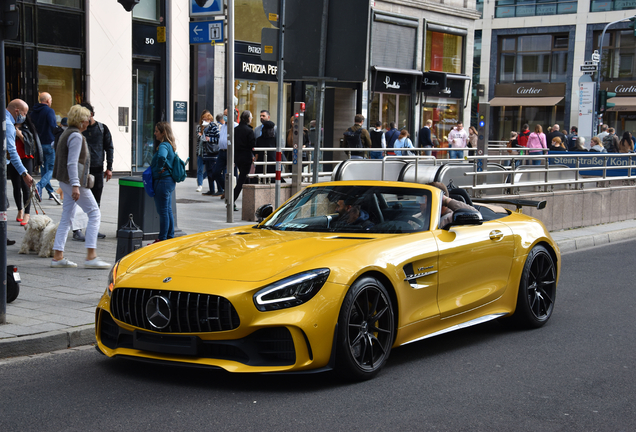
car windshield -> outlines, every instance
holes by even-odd
[[[308,188],[274,213],[271,218],[258,226],[262,229],[315,232],[342,232],[351,233],[362,232],[385,233],[405,233],[429,230],[431,193],[428,189],[378,186],[326,186]]]

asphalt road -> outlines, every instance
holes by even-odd
[[[636,333],[634,329],[635,301],[633,275],[635,240],[564,255],[554,315],[544,328],[532,331],[511,331],[496,321],[393,350],[388,366],[372,381],[356,384],[343,383],[330,374],[281,376],[233,375],[217,371],[162,366],[107,359],[89,347],[0,362],[0,431],[174,431],[178,430],[305,431],[447,430],[455,431],[632,431],[636,426]]]

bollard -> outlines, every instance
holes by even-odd
[[[126,255],[142,247],[143,231],[134,223],[132,214],[129,214],[129,221],[118,230],[117,235],[117,243],[116,260],[120,259]]]

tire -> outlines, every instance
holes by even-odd
[[[359,279],[352,285],[344,299],[339,316],[336,356],[336,372],[343,378],[355,381],[361,381],[373,378],[380,370],[388,359],[395,336],[395,328],[393,306],[387,291],[380,281],[371,277],[364,277]]]
[[[520,283],[516,309],[511,321],[518,326],[524,328],[538,328],[546,324],[553,312],[556,295],[556,267],[552,257],[545,247],[539,245],[533,248],[528,255],[524,267]]]
[[[12,277],[8,277],[7,280],[7,284],[6,299],[7,303],[11,303],[12,302],[17,298],[19,294],[20,288],[19,284],[14,281]]]

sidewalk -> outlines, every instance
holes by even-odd
[[[0,325],[0,359],[46,352],[94,343],[94,310],[106,287],[107,271],[82,269],[82,264],[85,257],[84,242],[73,241],[71,232],[66,245],[65,256],[80,265],[77,269],[53,269],[49,267],[50,258],[40,258],[33,252],[29,255],[17,254],[25,231],[15,220],[16,212],[11,191],[11,183],[7,182],[11,207],[8,211],[7,237],[17,241],[15,245],[7,247],[7,263],[17,265],[22,280],[19,297],[12,303],[7,305],[6,324]],[[177,186],[177,227],[187,234],[254,223],[240,220],[240,211],[234,212],[236,222],[230,224],[226,222],[226,208],[224,202],[217,197],[208,197],[196,192],[196,179],[188,178]],[[636,220],[551,233],[564,253],[636,237]],[[106,234],[106,239],[98,240],[97,253],[104,261],[115,263],[118,198],[118,178],[114,178],[105,184],[101,203],[102,215],[101,232]],[[62,207],[48,200],[46,191],[42,204],[45,212],[55,221],[59,221]],[[242,202],[240,197],[237,204],[240,210]],[[203,191],[208,191],[206,179]]]

